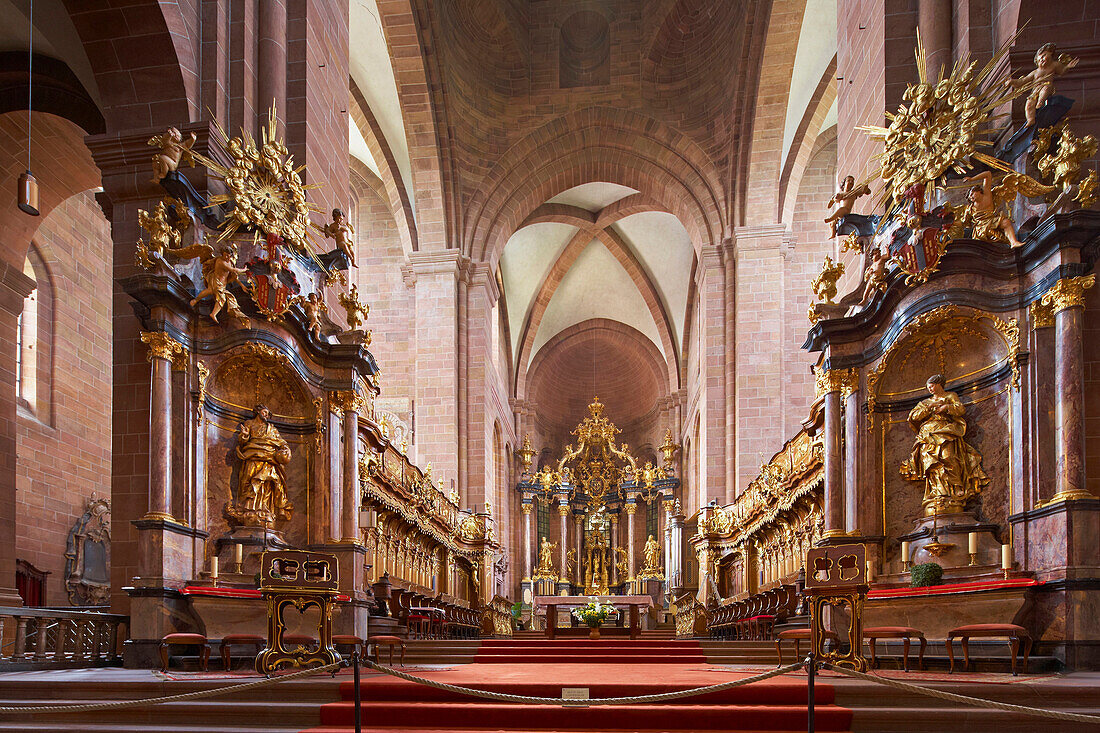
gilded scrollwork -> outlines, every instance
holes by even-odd
[[[155,358],[172,362],[176,355],[184,351],[183,345],[164,332],[157,332],[141,331],[140,336],[141,340],[150,348],[147,358],[150,362]]]

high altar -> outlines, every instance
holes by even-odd
[[[561,607],[566,608],[571,593],[587,596],[630,596],[643,593],[660,608],[667,607],[668,577],[679,578],[682,517],[677,493],[680,483],[673,470],[673,458],[678,449],[669,430],[659,449],[664,459],[659,467],[650,462],[640,466],[627,445],[615,443],[619,430],[604,414],[604,406],[597,396],[588,407],[589,414],[572,432],[577,444],[565,446],[557,465],[544,465],[540,471],[532,472],[532,459],[536,452],[527,439],[519,453],[524,470],[518,486],[524,518],[525,563],[522,584],[525,599],[532,599],[533,607],[546,606],[545,597],[564,596]],[[556,507],[560,522],[555,543],[545,536],[535,537],[531,517],[536,508],[545,510]],[[635,516],[640,506],[659,520],[658,539],[650,533],[643,542],[636,534]],[[569,517],[573,516],[572,549]],[[624,513],[627,521],[619,523]]]

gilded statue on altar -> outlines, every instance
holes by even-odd
[[[643,549],[644,565],[639,574],[639,578],[663,579],[664,575],[661,566],[661,552],[660,545],[651,533],[648,537]]]
[[[290,447],[274,425],[269,422],[270,412],[266,406],[260,404],[255,406],[253,418],[241,423],[238,429],[238,443],[235,453],[240,462],[237,496],[225,507],[224,513],[227,519],[239,526],[258,526],[271,527],[277,520],[289,520],[294,509],[286,494],[285,466],[291,459]]]
[[[540,539],[541,541],[539,548],[539,558],[538,563],[535,569],[534,579],[538,580],[543,579],[551,579],[556,580],[558,576],[553,567],[552,549],[557,545],[549,542],[545,536]]]
[[[965,441],[966,428],[965,407],[955,393],[946,391],[944,376],[936,375],[928,379],[927,388],[931,396],[923,400],[909,413],[908,420],[918,434],[911,455],[901,466],[901,475],[908,479],[926,481],[922,505],[927,516],[963,511],[966,503],[980,492],[989,481],[981,465],[982,458],[976,449]]]

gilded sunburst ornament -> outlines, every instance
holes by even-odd
[[[303,252],[310,252],[306,242],[312,241],[309,213],[321,210],[306,199],[306,191],[320,186],[303,184],[301,175],[304,165],[296,168],[286,146],[278,136],[276,114],[272,106],[267,124],[262,131],[259,146],[251,135],[242,129],[240,137],[230,138],[220,126],[215,126],[220,138],[218,142],[232,163],[226,166],[195,152],[193,156],[224,181],[228,192],[211,196],[209,201],[214,204],[230,204],[219,240],[230,238],[241,229],[259,230],[267,235],[281,237],[283,241]]]

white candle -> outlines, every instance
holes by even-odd
[[[903,563],[910,560],[910,541],[901,541],[901,559]]]
[[[969,554],[973,555],[977,553],[978,543],[978,532],[970,532],[968,536],[968,550]]]
[[[243,546],[240,544],[235,544],[235,563],[238,567],[242,564],[243,560]]]
[[[1011,570],[1013,565],[1013,557],[1011,544],[1004,544],[1001,548],[1001,566],[1003,570]]]
[[[212,556],[211,559],[210,572],[210,576],[212,580],[218,579],[219,575],[219,560],[218,556]]]
[[[873,564],[872,560],[866,560],[866,582],[870,583],[874,579],[873,570]]]

